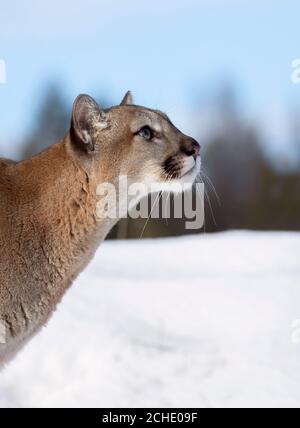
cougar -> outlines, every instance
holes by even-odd
[[[74,102],[70,129],[62,140],[48,149],[19,163],[0,158],[0,325],[2,329],[2,341],[0,335],[0,364],[10,361],[27,342],[47,321],[68,288],[92,258],[97,248],[117,222],[119,218],[99,218],[96,213],[98,185],[104,182],[115,184],[121,174],[133,182],[149,183],[156,182],[164,186],[166,182],[193,183],[200,170],[200,146],[194,139],[181,133],[164,113],[133,104],[131,92],[127,92],[121,104],[104,110],[89,95],[79,95]]]

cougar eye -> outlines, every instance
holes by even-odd
[[[150,141],[153,137],[154,136],[153,132],[149,126],[144,126],[143,129],[142,127],[138,133],[138,135],[139,135],[146,140]]]

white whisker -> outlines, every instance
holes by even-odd
[[[217,192],[215,187],[212,181],[209,176],[208,176],[206,171],[205,171],[203,167],[202,166],[202,171],[199,173],[202,174],[206,179],[208,184],[212,190],[219,204],[220,206],[221,204],[221,199]]]

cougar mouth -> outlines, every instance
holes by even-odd
[[[163,167],[168,180],[173,180],[185,178],[192,176],[196,173],[196,176],[200,172],[201,160],[199,156],[195,159],[195,158],[191,156],[186,158],[171,156],[164,163]]]

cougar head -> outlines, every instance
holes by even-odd
[[[127,92],[120,105],[103,110],[89,95],[79,95],[74,103],[72,115],[71,134],[72,143],[85,159],[92,165],[95,172],[103,180],[114,182],[121,175],[125,175],[133,182],[139,182],[149,184],[160,183],[161,189],[172,190],[172,184],[193,183],[200,171],[200,145],[192,138],[185,135],[173,125],[168,116],[160,111],[147,108],[133,104],[131,93]]]

